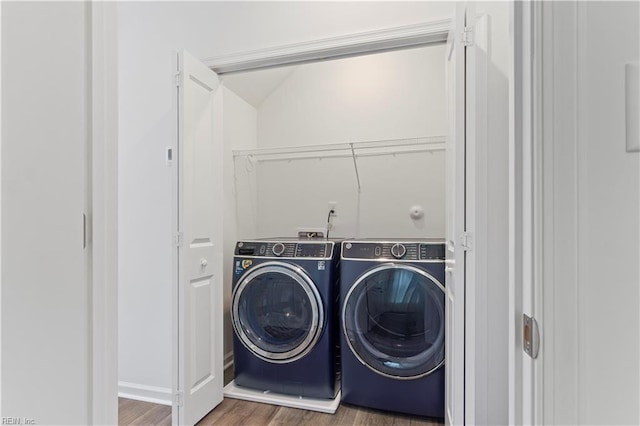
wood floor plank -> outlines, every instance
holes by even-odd
[[[355,420],[358,412],[358,408],[350,405],[341,404],[335,414],[337,424],[346,425],[351,425],[355,424]]]
[[[267,425],[279,407],[273,405],[233,399],[229,398],[225,398],[222,403],[201,420],[197,425],[211,425],[218,424],[227,426],[244,425],[250,426]]]
[[[148,425],[171,426],[171,414],[172,408],[169,406],[160,405],[156,405],[139,417],[130,423],[130,425],[139,425],[141,426]]]
[[[223,417],[233,410],[238,400],[234,399],[224,398],[221,404],[216,407],[203,418],[198,424],[199,426],[212,425],[216,424]]]
[[[328,414],[292,408],[228,398],[225,398],[222,403],[213,410],[198,423],[199,426],[221,425],[230,426],[300,426],[308,425],[319,426],[388,426],[392,425],[415,426],[441,426],[443,423],[437,419],[432,419],[387,412],[343,404],[339,406],[335,414]],[[158,425],[167,426],[171,424],[171,407],[119,398],[119,425]]]
[[[119,398],[119,421],[118,419],[119,425],[124,426],[132,424],[136,419],[142,416],[149,411],[158,404],[121,398]]]
[[[310,425],[319,426],[342,425],[351,425],[357,411],[350,407],[339,407],[335,414],[330,414],[292,408],[286,407],[280,407],[268,426],[285,425]]]
[[[304,421],[305,410],[296,409],[288,407],[278,407],[274,415],[269,423],[269,426],[289,425],[294,424],[302,425],[303,424],[310,424]]]
[[[172,423],[172,413],[171,413],[165,418],[160,420],[159,425],[171,425]]]
[[[246,416],[236,425],[252,425],[261,426],[269,424],[276,412],[279,407],[268,404],[256,403],[251,403],[253,407],[252,409],[248,410]]]

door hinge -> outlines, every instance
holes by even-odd
[[[182,407],[184,402],[183,399],[183,392],[181,391],[174,393],[174,401],[176,406],[181,407]]]
[[[463,250],[466,251],[471,251],[473,248],[473,234],[470,232],[464,232],[461,237],[460,240],[460,244]]]
[[[183,233],[181,232],[176,232],[174,235],[174,243],[176,247],[181,247],[183,243]]]
[[[461,41],[465,47],[473,46],[474,40],[474,30],[472,26],[468,26],[463,29]]]
[[[180,87],[181,85],[181,73],[179,70],[175,75],[175,83],[177,87]]]
[[[540,343],[540,337],[538,325],[534,317],[530,317],[523,313],[523,348],[524,352],[528,354],[532,359],[536,359],[538,355]]]

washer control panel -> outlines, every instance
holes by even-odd
[[[309,258],[324,259],[331,258],[334,244],[334,242],[328,241],[306,241],[302,242],[284,241],[242,241],[237,243],[234,254],[238,256],[276,258]]]
[[[342,245],[342,259],[349,259],[374,260],[393,260],[416,261],[443,261],[445,258],[445,243],[442,241],[345,241]]]

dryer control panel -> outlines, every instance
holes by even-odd
[[[342,259],[380,260],[427,261],[444,261],[445,257],[445,243],[442,241],[346,241],[342,243]]]
[[[327,259],[332,257],[334,242],[330,241],[306,241],[302,242],[284,241],[241,241],[236,244],[235,253],[236,256],[258,257],[271,258],[300,258]]]

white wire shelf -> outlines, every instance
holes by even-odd
[[[276,161],[300,159],[314,159],[335,158],[356,156],[389,155],[418,152],[440,151],[445,149],[446,139],[443,135],[433,137],[420,137],[400,139],[359,142],[353,142],[333,144],[269,148],[246,150],[233,150],[234,157],[251,157],[256,162],[269,161]]]
[[[361,188],[358,167],[357,159],[361,157],[407,154],[413,153],[443,151],[446,147],[446,136],[432,136],[430,137],[420,137],[384,140],[353,142],[333,144],[270,148],[246,150],[233,150],[234,159],[240,157],[246,157],[255,163],[277,161],[287,161],[307,159],[352,158],[355,170],[358,190]]]

